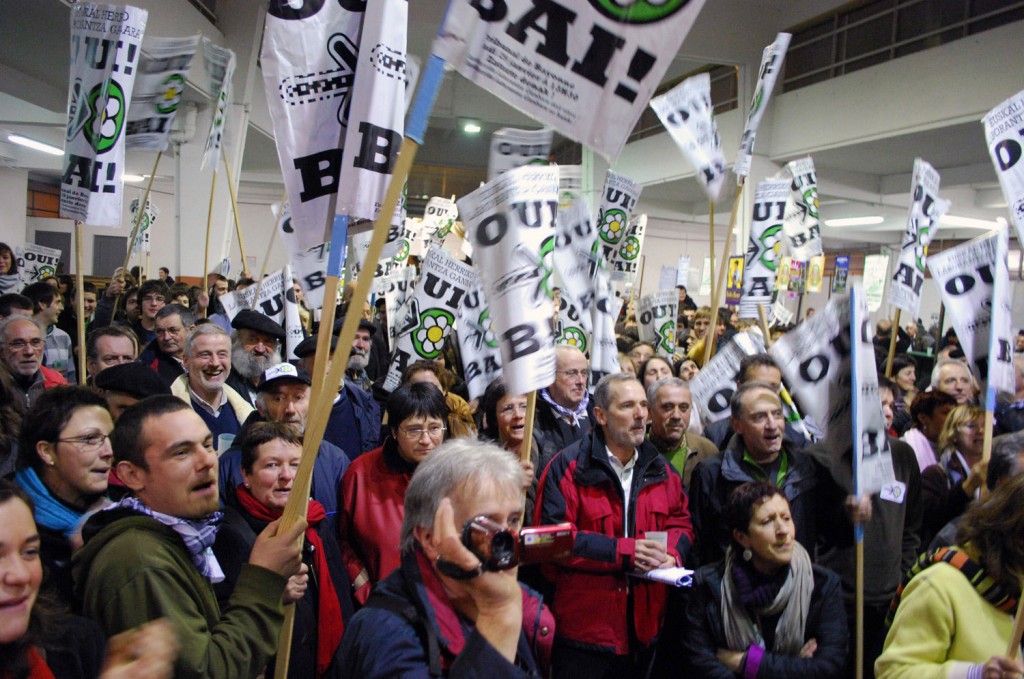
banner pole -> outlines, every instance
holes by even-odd
[[[864,559],[864,538],[863,523],[854,522],[855,560],[855,679],[863,679],[863,662],[864,658],[863,635],[864,613],[864,575],[863,571]],[[851,348],[851,373],[854,377],[858,374],[857,343],[860,330],[852,321],[857,317],[857,306],[858,302],[856,289],[850,289],[850,305],[851,325],[849,341]],[[862,450],[862,443],[858,436],[854,436],[852,465],[854,494],[859,502],[861,491],[860,466]],[[857,386],[857,380],[853,378],[851,382],[852,396],[852,422],[858,422],[859,399],[860,394]]]
[[[235,187],[233,181],[231,169],[226,153],[221,153],[226,171],[226,176],[233,213],[237,237],[242,260],[241,275],[248,273],[247,264],[246,253],[244,243]]]
[[[204,288],[210,295],[208,261],[212,216],[214,203],[216,179],[217,179],[217,170],[214,168],[211,184],[206,230],[202,276],[204,281]],[[209,317],[209,304],[213,301],[210,299],[204,311],[204,317]]]
[[[86,347],[84,308],[83,238],[83,222],[75,219],[76,278],[76,292],[75,299],[77,323],[77,335],[78,345],[77,368],[79,385],[86,386]]]
[[[709,254],[710,260],[710,276],[711,286],[709,300],[715,301],[715,277],[714,273],[715,269],[715,235],[714,220],[715,216],[714,211],[714,201],[709,201],[709,238],[710,250]]]
[[[157,154],[138,212],[135,217],[133,226],[122,270],[128,273],[130,260],[141,222],[145,215],[145,209],[163,152],[159,151]],[[115,300],[114,308],[112,319],[117,312],[122,296],[120,294]]]
[[[1022,637],[1022,633],[1024,633],[1024,596],[1020,596],[1014,620],[1014,625],[1010,640],[1007,647],[1006,656],[1012,660],[1016,658],[1018,653]]]
[[[520,461],[525,462],[531,460],[532,442],[532,437],[534,426],[537,392],[534,390],[527,395],[526,414],[524,430],[524,437],[520,447]],[[526,492],[524,489],[521,494],[521,504],[525,510]],[[524,517],[523,522],[524,526],[530,517]]]
[[[732,234],[736,224],[740,208],[743,186],[744,182],[742,178],[738,181],[727,231],[718,273],[717,283],[712,288],[713,293],[710,324],[705,339],[705,344],[702,368],[707,365],[711,357],[715,339],[720,299],[725,287],[725,275],[728,263],[729,251],[731,246]],[[712,268],[715,263],[712,258]]]
[[[901,310],[898,306],[895,313],[895,318],[892,323],[891,335],[885,370],[885,378],[892,379],[892,366],[894,358],[900,324],[901,314]]]
[[[769,349],[772,343],[768,324],[766,311],[763,303],[758,302],[757,305],[759,322],[764,338],[765,349]]]

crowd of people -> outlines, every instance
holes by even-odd
[[[1014,359],[1017,393],[998,403],[991,456],[983,452],[985,411],[978,406],[978,381],[951,334],[925,344],[923,327],[898,328],[891,368],[878,378],[896,481],[872,496],[852,495],[848,458],[826,449],[814,422],[795,420],[786,406],[782,373],[768,352],[746,355],[740,364],[727,418],[703,423],[689,383],[702,371],[707,342],[718,352],[738,333],[761,331],[723,311],[714,315],[680,290],[678,352],[664,357],[638,338],[628,310],[617,328],[622,371],[594,381],[586,355],[568,344],[555,347],[555,380],[537,393],[535,410],[499,376],[478,399],[469,399],[454,341],[436,360],[411,363],[392,392],[383,390],[389,350],[384,315],[342,305],[338,313],[362,316],[313,467],[306,518],[285,527],[281,520],[301,463],[319,332],[328,332],[334,349],[342,322],[319,329],[309,313],[308,336],[286,361],[283,327],[252,309],[228,317],[218,298],[253,281],[211,277],[208,290],[175,284],[166,270],[141,284],[119,275],[103,289],[85,286],[87,341],[78,347],[73,291],[44,281],[0,297],[0,633],[0,677],[272,677],[284,666],[292,677],[458,676],[839,678],[855,676],[855,525],[864,533],[863,672],[865,677],[1022,677],[1024,664],[1007,652],[1024,570],[1024,336]],[[572,540],[563,558],[515,567],[546,533],[517,534],[526,527],[566,525]],[[676,566],[695,570],[690,588],[653,581],[653,572]],[[886,369],[893,327],[885,320],[876,327],[879,368]],[[291,647],[281,656],[278,639],[288,606],[294,609]],[[86,386],[77,386],[76,351],[85,353]],[[504,545],[514,556],[502,561],[491,552]]]

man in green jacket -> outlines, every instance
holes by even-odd
[[[254,679],[261,674],[275,649],[283,618],[282,596],[290,577],[304,586],[298,539],[305,529],[305,520],[278,534],[278,522],[271,523],[257,540],[225,611],[221,613],[211,585],[224,577],[212,551],[219,514],[217,459],[208,427],[187,403],[171,396],[153,396],[125,410],[111,436],[116,472],[132,494],[91,518],[83,530],[84,546],[75,556],[73,566],[76,592],[82,601],[84,613],[99,622],[109,636],[161,617],[174,624],[182,649],[175,666],[175,678]]]

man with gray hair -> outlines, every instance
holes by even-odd
[[[647,389],[651,426],[648,439],[683,477],[684,489],[688,489],[694,466],[702,460],[718,453],[718,447],[710,440],[688,431],[692,412],[692,399],[689,383],[677,377],[666,377],[651,384]]]
[[[45,343],[42,326],[30,316],[12,315],[0,322],[0,359],[11,375],[16,398],[19,398],[24,409],[29,409],[44,389],[68,383],[61,374],[42,365]]]
[[[974,402],[974,380],[971,370],[964,362],[953,359],[940,359],[933,369],[931,376],[931,388],[949,395],[956,399],[958,405]]]
[[[176,379],[171,386],[171,393],[191,405],[213,434],[215,448],[222,452],[228,448],[236,435],[240,434],[241,426],[254,410],[248,402],[226,383],[231,367],[230,337],[222,328],[212,323],[205,323],[195,328],[185,340],[183,362],[187,372]]]
[[[167,304],[158,311],[154,320],[154,340],[145,347],[139,356],[139,361],[156,372],[163,382],[169,386],[185,371],[183,359],[186,338],[195,327],[195,316],[193,312],[177,304]]]
[[[367,679],[400,675],[431,676],[547,676],[542,661],[550,648],[553,620],[536,593],[517,582],[517,569],[488,571],[479,557],[464,546],[459,535],[474,519],[487,519],[497,528],[517,533],[522,523],[521,489],[523,472],[513,455],[495,445],[468,439],[452,439],[438,448],[421,462],[406,492],[401,536],[402,564],[374,588],[374,593],[348,625],[340,651],[340,675]]]
[[[654,646],[662,627],[667,599],[666,586],[646,580],[628,578],[628,574],[684,564],[694,537],[680,475],[650,442],[644,440],[649,404],[642,385],[631,375],[619,373],[603,377],[594,391],[594,428],[580,440],[560,452],[545,469],[539,487],[534,524],[571,523],[576,536],[571,560],[552,567],[555,595],[552,608],[558,625],[552,662],[555,679],[572,676],[649,676],[654,654]]]
[[[590,372],[587,358],[579,349],[566,345],[555,346],[556,365],[554,383],[539,391],[535,412],[534,434],[539,446],[539,468],[543,468],[555,454],[587,435],[593,426],[593,408],[588,390]]]
[[[234,330],[231,336],[231,369],[227,384],[245,398],[251,405],[255,406],[257,392],[256,388],[265,371],[282,362],[280,347],[286,335],[282,326],[263,314],[251,309],[241,309],[232,320],[231,325]]]

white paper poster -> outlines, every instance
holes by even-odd
[[[150,38],[145,43],[134,87],[126,128],[126,148],[165,152],[175,116],[183,94],[192,60],[199,44],[200,35],[184,38]]]
[[[551,320],[554,312],[552,279],[556,213],[558,204],[558,166],[523,166],[502,175],[458,201],[459,210],[473,246],[474,262],[483,282],[501,352],[505,379],[510,393],[523,394],[548,386],[554,381],[555,355]]]
[[[856,348],[853,357],[853,369],[854,381],[852,387],[839,382],[836,406],[841,406],[844,401],[842,390],[846,391],[846,397],[853,401],[856,417],[852,419],[854,428],[852,440],[838,435],[839,427],[832,427],[825,446],[842,451],[851,442],[856,442],[854,453],[858,462],[855,467],[857,476],[855,489],[861,494],[873,494],[895,480],[891,452],[887,436],[885,419],[880,400],[877,368],[873,342],[873,328],[868,315],[867,306],[859,285],[854,285],[851,292],[852,334],[850,340]]]
[[[1024,243],[1024,161],[1024,143],[1020,131],[1024,122],[1024,89],[993,108],[983,119],[986,142],[1004,195],[1006,199],[1019,242]]]
[[[599,381],[602,376],[620,372],[620,367],[614,327],[623,303],[622,299],[612,295],[608,273],[603,267],[598,272],[595,283],[595,300],[592,308],[593,334],[590,346],[590,356],[592,375],[592,383]]]
[[[689,287],[690,259],[690,255],[684,255],[679,257],[676,269],[676,287]]]
[[[792,161],[785,166],[792,180],[783,222],[783,230],[787,251],[794,260],[807,261],[812,257],[823,254],[819,219],[817,182],[812,158],[808,157]]]
[[[609,159],[616,158],[703,6],[704,0],[632,3],[626,4],[604,0],[563,0],[540,3],[529,0],[503,0],[499,2],[479,2],[475,0],[451,0],[432,51],[467,78],[533,118],[594,149]]]
[[[422,219],[422,228],[434,242],[442,243],[455,226],[458,216],[458,210],[455,201],[449,198],[439,197],[431,197],[424,210],[424,215]]]
[[[141,53],[141,46],[148,13],[135,7],[88,3],[73,5],[71,12],[71,51],[66,138],[60,198],[60,216],[96,226],[119,227],[122,219],[125,127]]]
[[[758,80],[748,113],[744,132],[741,139],[740,147],[734,167],[734,173],[739,177],[749,176],[757,128],[770,99],[778,75],[782,70],[783,61],[792,36],[787,33],[779,33],[773,43],[764,48],[758,75]]]
[[[939,225],[940,218],[949,208],[949,203],[938,197],[940,175],[930,164],[919,158],[915,160],[912,184],[911,201],[900,253],[892,279],[889,295],[889,303],[909,313],[912,320],[918,317],[922,287],[924,283],[928,247]]]
[[[491,137],[488,170],[488,181],[507,171],[525,165],[548,165],[554,130],[548,128],[537,130],[525,130],[509,128],[501,128],[493,133]]]
[[[14,251],[21,283],[18,289],[50,277],[55,277],[57,268],[62,252],[61,250],[30,243],[26,243],[19,246],[15,246]]]
[[[758,319],[758,304],[765,308],[769,321],[773,319],[772,306],[772,292],[775,287],[776,276],[780,260],[780,250],[785,208],[790,190],[790,181],[768,179],[758,183],[755,190],[753,213],[745,262],[743,290],[739,307],[739,317],[745,319]]]
[[[292,282],[292,273],[289,265],[282,269],[267,275],[260,285],[252,285],[241,291],[231,292],[220,297],[226,315],[232,320],[241,309],[249,308],[262,314],[282,325],[286,334],[282,355],[286,361],[298,358],[294,355],[294,349],[304,338],[303,332]],[[255,298],[258,290],[259,297]]]
[[[721,192],[726,168],[726,163],[714,119],[710,88],[710,75],[706,72],[687,79],[665,94],[652,100],[650,104],[676,144],[695,169],[698,180],[711,202],[717,201]]]
[[[690,383],[694,407],[699,408],[701,421],[705,426],[731,416],[730,403],[736,388],[740,363],[744,356],[764,352],[763,338],[759,334],[747,332],[740,332],[735,335],[733,340],[717,351],[708,363]]]
[[[871,314],[879,309],[883,301],[886,284],[888,277],[889,255],[867,255],[864,262],[863,287],[868,310]]]
[[[493,380],[502,375],[501,352],[481,282],[477,276],[473,284],[459,308],[457,315],[457,334],[465,379],[470,400],[480,398]]]
[[[150,228],[157,218],[159,211],[151,201],[147,200],[145,210],[139,222],[138,234],[135,241],[132,245],[132,250],[133,254],[146,253],[150,253],[150,245],[151,235]],[[139,219],[138,214],[140,199],[135,197],[130,204],[129,209],[133,221]]]
[[[705,257],[701,275],[701,280],[698,292],[699,296],[709,296],[711,292],[712,268],[712,261],[710,257]]]
[[[225,128],[233,74],[236,64],[236,58],[232,50],[218,46],[206,40],[204,44],[204,60],[212,96],[211,104],[213,108],[210,127],[205,145],[202,167],[210,166],[216,172],[218,167]]]
[[[1008,229],[1004,226],[998,229],[996,257],[994,264],[994,273],[991,321],[988,344],[989,348],[989,362],[987,380],[986,408],[994,411],[996,396],[999,392],[1016,394],[1016,373],[1013,355],[1012,304],[1007,257],[1008,257]]]
[[[640,340],[649,343],[655,347],[656,354],[671,360],[676,350],[676,324],[678,304],[678,292],[673,288],[640,297],[637,310],[637,322]]]

